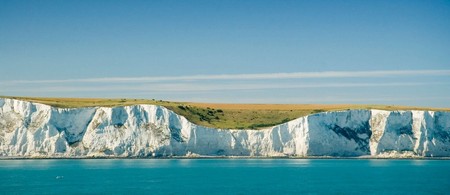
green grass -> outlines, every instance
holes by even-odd
[[[406,106],[384,105],[365,105],[343,104],[223,104],[203,103],[181,102],[172,102],[159,100],[137,99],[116,99],[94,98],[53,98],[31,97],[22,97],[0,96],[4,98],[9,98],[28,101],[50,105],[55,107],[66,108],[93,107],[99,106],[106,107],[124,106],[142,104],[162,105],[180,115],[184,116],[190,121],[199,125],[216,128],[245,129],[259,129],[276,125],[304,116],[320,112],[353,109],[369,109],[392,110],[421,110],[444,111],[450,111],[450,108],[433,108]]]

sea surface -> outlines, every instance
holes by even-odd
[[[394,160],[372,159],[88,159],[66,160],[58,159],[56,160],[0,160],[0,194],[133,194],[302,194],[306,193],[313,194],[450,194],[450,160]]]

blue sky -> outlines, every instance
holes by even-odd
[[[0,95],[76,97],[121,97],[186,101],[256,103],[321,103],[394,104],[445,107],[450,107],[450,1],[86,1],[0,1]]]

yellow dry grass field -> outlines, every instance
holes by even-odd
[[[406,106],[386,105],[366,105],[344,104],[234,104],[212,103],[174,102],[160,100],[134,99],[80,98],[54,98],[32,97],[10,97],[2,96],[8,98],[23,100],[40,103],[62,108],[97,107],[97,106],[110,107],[144,104],[161,105],[185,117],[190,121],[199,125],[216,128],[231,129],[261,129],[279,124],[307,115],[321,112],[351,109],[369,109],[392,110],[421,110],[444,111],[450,111],[450,108],[433,108]]]

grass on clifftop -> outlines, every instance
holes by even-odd
[[[336,104],[227,104],[205,103],[177,102],[172,102],[159,100],[137,99],[120,99],[86,98],[52,98],[30,97],[12,97],[0,96],[4,98],[9,98],[34,102],[40,103],[62,108],[97,107],[95,106],[110,107],[143,104],[161,105],[171,110],[180,115],[184,116],[190,121],[199,125],[216,128],[239,129],[260,129],[276,125],[304,116],[320,112],[353,109],[369,109],[392,110],[422,110],[445,111],[450,111],[449,108],[440,109],[438,108],[430,108],[406,106],[370,105]]]

